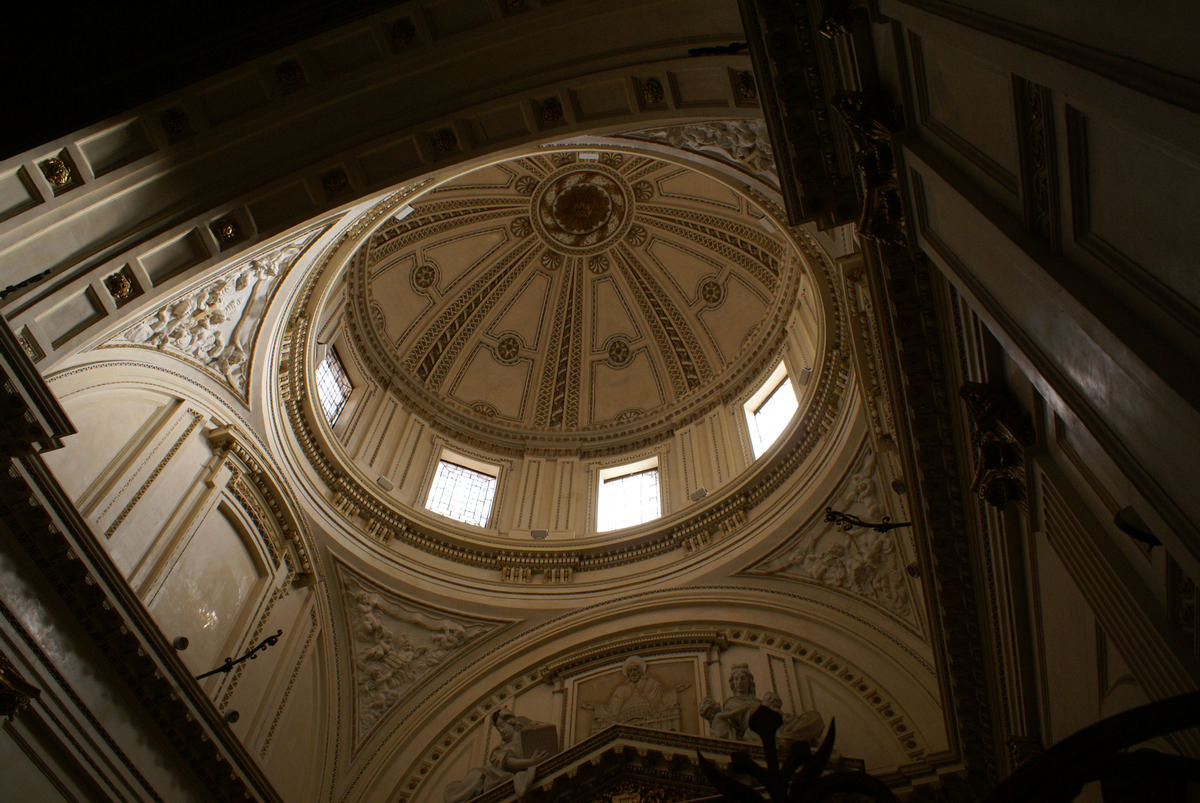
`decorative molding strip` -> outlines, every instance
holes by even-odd
[[[901,444],[912,444],[900,452],[913,499],[924,501],[911,512],[920,531],[925,534],[919,561],[926,578],[926,608],[935,614],[934,628],[945,655],[940,671],[947,717],[957,726],[951,732],[951,746],[966,766],[969,785],[980,791],[992,788],[999,778],[990,699],[990,678],[980,657],[989,653],[982,639],[975,587],[974,554],[979,547],[971,536],[973,515],[966,509],[962,491],[965,482],[955,446],[955,395],[948,386],[939,321],[944,319],[935,300],[935,277],[923,255],[914,258],[908,250],[877,243],[864,251],[885,341],[892,343],[885,356],[889,372],[896,376],[900,407],[908,414],[897,419]]]
[[[1058,179],[1058,165],[1053,116],[1054,112],[1052,93],[1048,88],[1013,75],[1013,91],[1017,115],[1017,126],[1020,155],[1022,196],[1024,201],[1026,225],[1047,240],[1055,253],[1061,253],[1062,244]]]
[[[105,538],[111,538],[139,501],[166,467],[177,452],[200,425],[203,420],[203,416],[195,410],[189,408],[185,411],[192,416],[192,420],[181,435],[175,441],[165,455],[103,534]]]

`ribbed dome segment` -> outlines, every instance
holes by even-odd
[[[658,437],[717,404],[724,392],[758,374],[782,333],[798,287],[799,257],[759,205],[739,189],[692,169],[634,152],[562,150],[496,164],[465,174],[419,199],[406,217],[378,230],[352,261],[349,328],[367,367],[417,409],[473,441],[498,448],[607,449]]]

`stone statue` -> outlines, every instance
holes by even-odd
[[[677,694],[686,690],[691,685],[683,682],[672,689],[664,689],[661,682],[648,673],[645,661],[639,656],[632,656],[623,663],[622,670],[625,679],[615,687],[603,705],[582,704],[582,708],[595,711],[595,730],[619,723],[640,725],[674,731],[679,729],[680,716]]]
[[[753,741],[753,734],[748,732],[749,717],[762,703],[756,695],[756,687],[754,678],[747,664],[737,664],[732,667],[729,683],[732,694],[722,705],[718,705],[712,698],[707,698],[702,702],[700,713],[702,717],[710,722],[712,735],[716,738],[744,741]]]
[[[813,710],[798,715],[783,713],[782,708],[782,698],[774,691],[767,691],[761,701],[756,695],[756,684],[747,664],[735,664],[732,669],[729,680],[732,696],[720,705],[711,698],[706,698],[701,705],[701,716],[709,721],[713,737],[746,742],[757,742],[759,737],[749,729],[750,716],[762,705],[777,711],[783,718],[783,723],[776,733],[776,739],[782,754],[786,755],[792,743],[807,742],[813,746],[819,744],[820,738],[825,729],[825,723],[821,714]]]
[[[528,750],[522,738],[523,732],[549,728],[553,731],[553,726],[516,715],[507,709],[499,709],[492,714],[492,723],[502,738],[502,743],[491,752],[487,765],[471,770],[463,780],[449,784],[444,791],[444,803],[463,803],[511,778],[518,799],[524,799],[535,778],[537,764],[549,756],[550,750],[541,747]]]

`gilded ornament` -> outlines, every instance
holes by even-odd
[[[181,108],[173,107],[163,111],[160,115],[159,121],[170,142],[174,142],[193,133],[190,124],[187,113]]]
[[[616,174],[580,164],[577,168],[569,164],[566,168],[543,183],[535,197],[532,206],[536,214],[535,222],[542,236],[556,248],[578,251],[594,251],[618,237],[629,221],[629,196],[632,192]]]
[[[11,662],[0,653],[0,716],[6,717],[10,722],[26,708],[32,700],[40,696],[40,689],[27,682],[17,671]]]
[[[656,78],[650,78],[639,83],[641,98],[643,106],[655,106],[662,103],[665,97],[664,89],[660,81]]]
[[[211,225],[211,229],[214,234],[221,243],[231,243],[237,240],[241,234],[241,230],[239,225],[233,217],[227,216],[214,221]]]
[[[539,113],[539,118],[543,126],[547,126],[554,125],[562,121],[564,117],[564,111],[561,103],[558,98],[552,97],[545,100],[540,104]]]
[[[609,258],[604,254],[599,254],[591,257],[588,262],[588,269],[594,274],[601,274],[607,271],[610,267]]]
[[[556,270],[561,267],[563,260],[563,255],[547,248],[543,253],[541,257],[541,265],[548,270]]]
[[[458,148],[458,141],[456,135],[452,129],[448,128],[444,128],[434,134],[432,140],[433,146],[435,153],[450,153]]]
[[[611,364],[615,366],[623,366],[629,363],[631,356],[631,350],[628,342],[622,339],[618,339],[609,344],[608,351],[608,359]]]
[[[634,199],[643,203],[652,200],[654,193],[654,188],[650,181],[643,180],[636,182],[633,186]]]
[[[65,161],[57,157],[51,157],[41,162],[40,167],[47,180],[57,187],[64,187],[71,183],[73,176],[72,171]]]
[[[648,232],[642,225],[635,225],[630,228],[626,238],[631,245],[638,246],[644,245],[648,238]]]
[[[425,290],[434,285],[437,278],[437,269],[432,265],[425,263],[414,268],[411,276],[411,280],[414,287],[420,290]]]
[[[133,287],[130,277],[123,271],[112,274],[104,279],[104,284],[112,296],[116,301],[124,301],[131,297]]]
[[[406,49],[412,46],[417,40],[417,31],[415,26],[411,19],[407,18],[402,18],[394,21],[390,29],[392,41],[395,48],[399,50]]]
[[[327,171],[321,175],[320,179],[322,186],[328,194],[335,195],[345,191],[349,186],[349,181],[347,175],[344,170],[340,168]]]
[[[299,61],[294,59],[290,59],[281,63],[276,66],[276,76],[280,84],[286,89],[291,89],[301,86],[305,81],[304,71]]]
[[[477,402],[471,406],[473,412],[485,418],[495,418],[498,414],[498,410],[491,404],[484,402]]]
[[[753,73],[748,71],[738,72],[735,81],[735,92],[739,102],[749,102],[757,100],[757,91],[755,79]]]
[[[719,282],[713,279],[708,279],[701,286],[700,294],[705,303],[711,307],[717,306],[723,301],[725,293],[724,286]]]
[[[515,183],[515,189],[522,195],[531,196],[536,189],[538,182],[534,177],[529,175],[524,175],[517,179]]]
[[[533,233],[533,227],[529,217],[518,217],[512,221],[510,228],[513,234],[518,237],[527,237]]]
[[[495,355],[498,361],[507,365],[513,364],[517,361],[520,351],[520,341],[516,335],[506,335],[500,339],[495,350]]]

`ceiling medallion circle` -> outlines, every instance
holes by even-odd
[[[570,163],[543,182],[532,201],[533,223],[542,238],[552,247],[575,253],[593,253],[606,247],[621,237],[632,221],[632,189],[616,171],[598,162]]]

